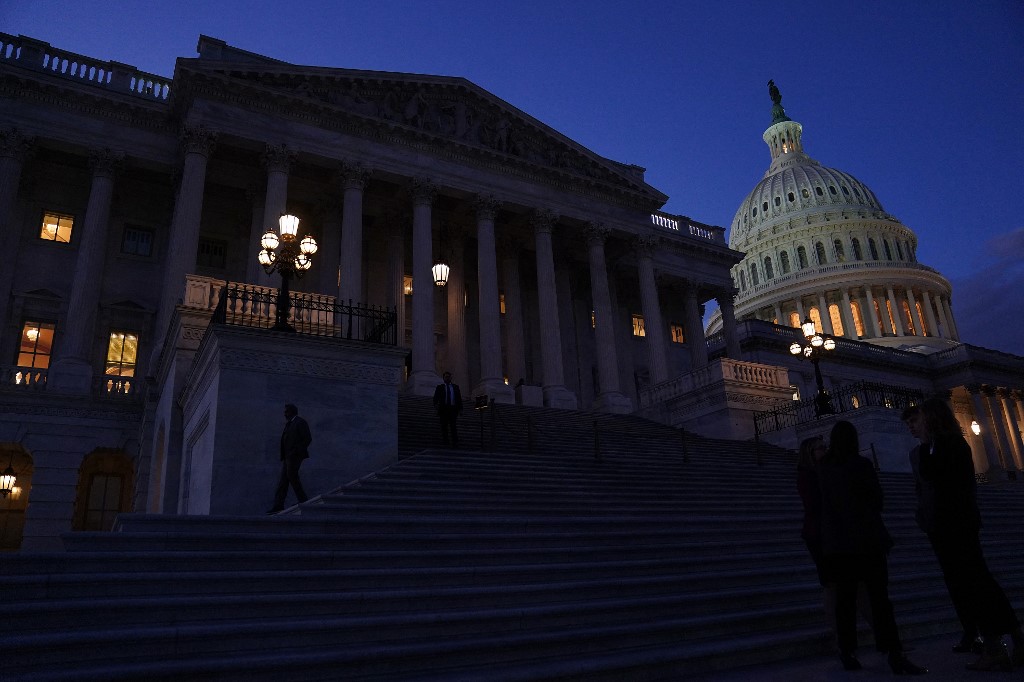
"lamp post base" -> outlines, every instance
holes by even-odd
[[[815,416],[819,417],[836,413],[831,403],[830,395],[824,391],[819,391],[814,400],[815,410]]]

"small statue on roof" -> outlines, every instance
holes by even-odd
[[[772,112],[772,120],[773,124],[791,120],[786,114],[781,102],[782,98],[780,91],[773,80],[769,80],[768,85],[769,95],[773,103]]]

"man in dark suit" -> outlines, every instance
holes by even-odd
[[[298,415],[298,408],[293,404],[285,404],[284,415],[287,421],[281,437],[280,446],[281,471],[275,494],[273,507],[267,513],[275,513],[283,510],[289,484],[290,484],[300,504],[308,500],[299,477],[299,469],[303,460],[309,457],[308,448],[312,440],[308,422]]]
[[[433,398],[433,403],[438,413],[444,446],[448,446],[450,441],[452,447],[458,448],[457,418],[462,409],[462,399],[460,390],[458,385],[452,383],[452,374],[446,371],[443,375],[443,383],[437,386]]]

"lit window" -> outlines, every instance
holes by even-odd
[[[633,335],[637,337],[645,337],[645,332],[644,319],[642,315],[638,314],[634,314],[632,317]]]
[[[24,323],[21,335],[18,359],[18,367],[24,367],[44,369],[48,368],[51,356],[55,326],[54,324],[29,321]]]
[[[800,391],[798,385],[789,385],[792,392],[792,401],[800,401]]]
[[[685,335],[684,330],[682,325],[673,324],[670,325],[671,335],[671,341],[674,343],[681,344],[685,343]]]
[[[126,254],[149,257],[152,253],[153,231],[131,226],[125,226],[122,238],[121,253]]]
[[[789,315],[789,325],[794,328],[800,328],[802,321],[799,316],[798,312],[791,312]]]
[[[225,241],[205,238],[200,238],[198,244],[196,266],[218,269],[224,269],[226,265],[226,257],[227,245]]]
[[[506,314],[506,307],[505,296],[503,293],[499,293],[499,308],[502,315]]]
[[[58,242],[66,243],[70,242],[74,220],[73,216],[53,213],[44,213],[41,230],[39,235],[41,239]]]
[[[138,337],[134,334],[117,331],[113,331],[110,335],[105,367],[105,374],[115,376],[134,377],[136,366],[138,346]]]
[[[927,319],[924,312],[921,301],[916,301],[915,303],[917,310],[921,323],[924,326],[923,333],[920,335],[925,336],[932,335],[932,332],[928,328]]]
[[[596,329],[596,313],[593,309],[590,316],[592,329]]]
[[[842,322],[841,312],[838,304],[833,303],[828,305],[829,315],[832,325],[835,334],[840,336],[844,335],[844,328]]]
[[[860,403],[859,399],[856,395],[852,395],[854,396],[851,396],[851,403],[853,408],[855,409],[859,409],[860,405]]]
[[[413,292],[413,280],[412,276],[408,275],[403,275],[403,293],[406,295],[411,295]]]
[[[850,302],[854,322],[858,337],[858,338],[862,338],[866,336],[864,321],[860,305],[857,301]]]
[[[809,197],[809,192],[807,188],[802,188],[801,190],[801,194],[804,199],[810,198]]]
[[[115,474],[96,473],[91,478],[87,494],[84,530],[97,530],[106,531],[111,529],[115,517],[120,511],[123,488],[123,476]]]
[[[821,318],[819,311],[817,307],[812,307],[809,312],[809,316],[814,324],[816,333],[820,334],[823,333]]]
[[[905,323],[905,331],[910,335],[917,335],[910,308],[907,301],[902,301],[902,310]]]

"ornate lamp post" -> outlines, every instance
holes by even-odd
[[[286,213],[279,218],[280,237],[271,227],[263,236],[261,242],[263,249],[258,256],[258,260],[268,275],[279,270],[283,282],[278,293],[274,330],[295,332],[295,328],[288,324],[288,318],[291,306],[290,295],[290,281],[292,277],[300,278],[312,264],[311,256],[316,253],[318,247],[314,238],[308,235],[300,240],[298,236],[299,218]]]
[[[814,366],[817,391],[814,402],[816,417],[834,413],[829,394],[825,389],[819,365],[821,356],[826,352],[834,351],[836,344],[833,338],[825,338],[816,333],[814,322],[808,316],[802,324],[801,329],[807,342],[806,346],[795,341],[790,347],[791,354],[809,359]]]

